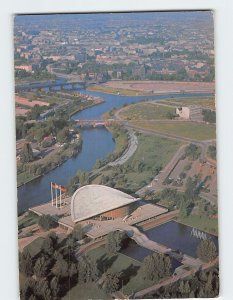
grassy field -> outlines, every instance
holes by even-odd
[[[114,256],[109,258],[106,254],[105,247],[100,247],[95,249],[88,252],[88,256],[93,257],[97,261],[98,267],[104,271],[104,267],[110,271],[115,273],[119,272],[123,272],[122,276],[123,284],[123,293],[127,294],[131,294],[133,291],[137,291],[152,285],[152,282],[148,280],[144,280],[140,271],[141,263],[127,256],[120,253]]]
[[[99,85],[93,85],[89,87],[88,88],[87,90],[99,92],[111,94],[114,94],[128,96],[135,96],[144,95],[145,93],[139,91],[133,90],[124,89],[120,88],[115,88]]]
[[[150,103],[137,103],[139,104],[135,104],[128,106],[121,111],[119,115],[120,115],[120,117],[126,120],[145,120],[168,119],[168,114],[171,113],[175,114],[175,108],[158,105]]]
[[[123,165],[125,172],[120,172],[119,177],[115,176],[114,169],[104,170],[101,173],[93,182],[97,184],[101,183],[101,179],[102,175],[107,176],[110,178],[114,178],[116,184],[114,188],[121,188],[130,190],[135,191],[150,182],[155,175],[156,169],[160,167],[163,168],[169,161],[181,145],[178,141],[173,140],[150,135],[140,134],[138,137],[138,147],[136,151],[130,159]],[[143,169],[139,171],[137,166],[142,162],[144,166]]]
[[[62,299],[63,300],[75,300],[80,299],[84,300],[93,299],[110,299],[110,296],[106,295],[103,290],[99,289],[96,283],[92,282],[93,283],[78,284],[71,289]]]
[[[24,248],[28,248],[27,249],[31,255],[33,257],[37,255],[40,251],[44,241],[44,238],[40,237],[39,237],[33,241],[27,246]]]
[[[186,105],[198,105],[204,108],[210,109],[213,110],[215,109],[215,98],[213,97],[191,97],[189,98],[175,98],[159,101],[159,103],[169,104],[174,102],[179,104]]]
[[[166,122],[160,123],[149,123],[145,122],[141,121],[143,122],[132,122],[132,124],[143,129],[148,129],[156,132],[160,132],[165,134],[169,134],[175,136],[183,137],[188,138],[195,140],[208,140],[215,139],[216,137],[216,130],[215,126],[212,126],[205,124],[189,122],[180,122],[170,123]]]
[[[190,216],[183,218],[179,218],[178,221],[186,225],[188,225],[210,233],[217,234],[218,232],[218,220],[216,219],[209,218],[205,216],[194,215],[190,215]]]

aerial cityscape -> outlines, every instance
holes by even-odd
[[[14,21],[14,61],[15,83],[16,147],[18,202],[18,233],[20,298],[24,300],[132,299],[213,298],[219,295],[218,226],[216,136],[214,25],[212,11],[178,11],[176,12],[105,13],[32,15],[16,15]]]

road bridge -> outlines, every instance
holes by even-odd
[[[30,83],[22,84],[17,84],[15,87],[15,91],[16,93],[22,91],[31,91],[35,89],[39,89],[47,88],[51,89],[55,87],[60,87],[61,89],[65,87],[66,86],[72,86],[72,88],[73,88],[78,85],[82,86],[80,87],[85,87],[87,83],[86,81],[78,80],[69,80],[71,81],[67,81],[59,82],[61,81],[52,82],[50,81]]]
[[[84,120],[80,119],[81,120],[74,120],[74,121],[78,126],[83,127],[89,126],[92,127],[104,126],[108,126],[116,124],[123,124],[127,123],[125,121],[121,121],[113,119],[101,120],[100,118],[99,120],[97,119]]]

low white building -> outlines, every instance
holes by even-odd
[[[181,118],[188,120],[201,121],[203,120],[202,109],[200,106],[194,105],[189,105],[191,106],[187,106],[177,107],[176,110],[176,114]]]

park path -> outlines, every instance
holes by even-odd
[[[128,141],[128,145],[127,149],[124,152],[119,158],[112,162],[108,163],[108,166],[112,166],[121,165],[125,163],[135,152],[137,149],[138,145],[138,141],[137,137],[134,132],[131,128],[127,128],[128,132],[129,139]]]

